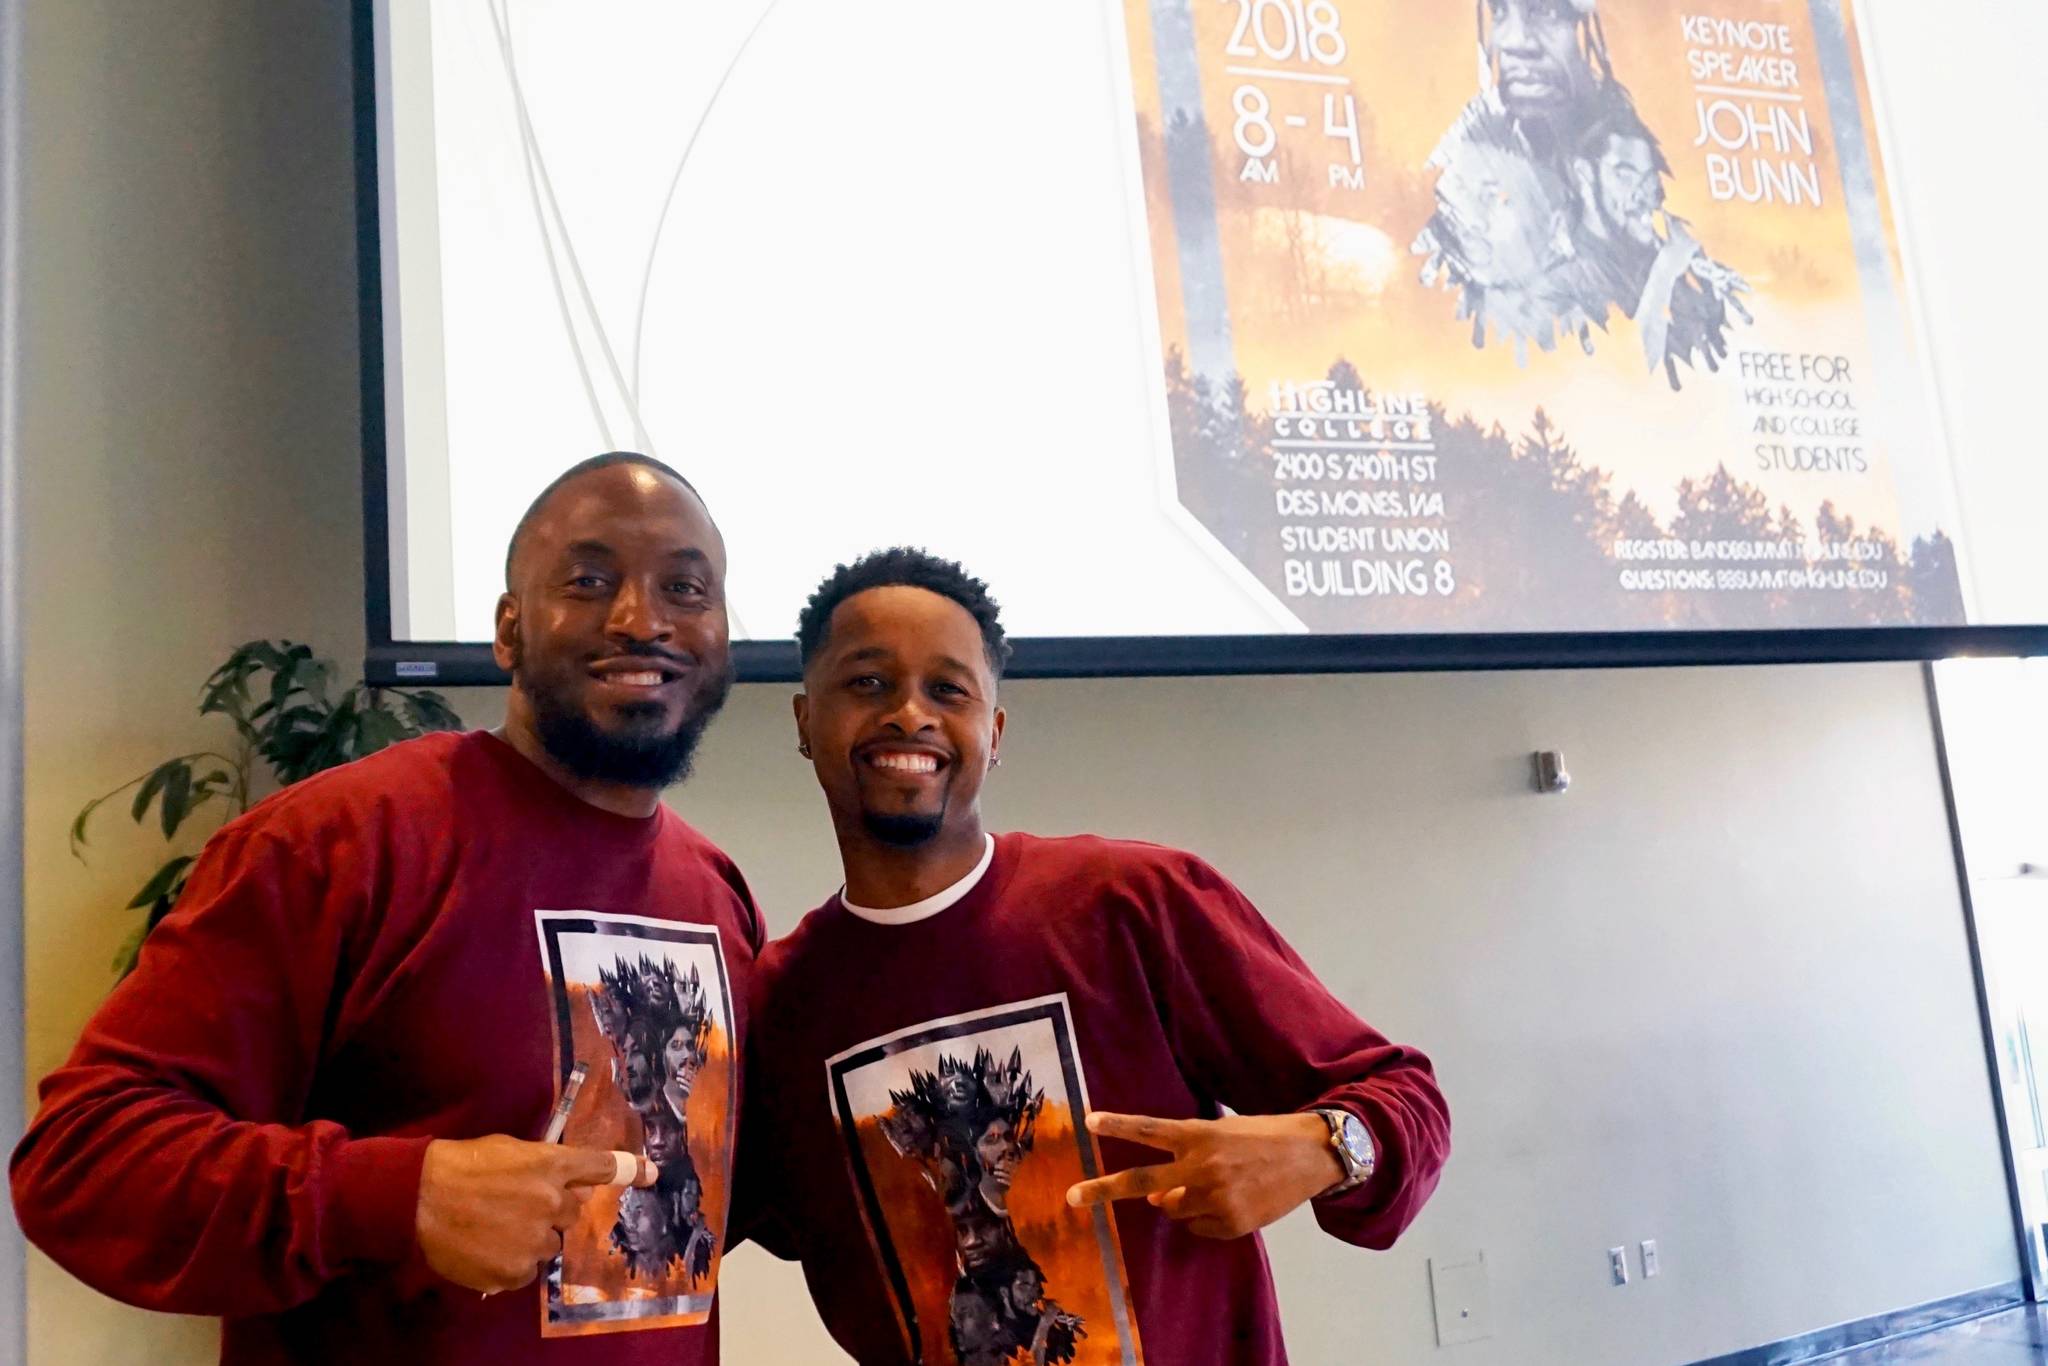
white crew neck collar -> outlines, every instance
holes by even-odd
[[[985,834],[985,846],[983,854],[973,869],[953,884],[927,898],[897,908],[870,908],[857,905],[848,900],[843,885],[840,892],[840,902],[846,911],[857,918],[871,923],[895,926],[907,925],[930,918],[951,907],[972,891],[989,869],[996,848],[993,834]]]

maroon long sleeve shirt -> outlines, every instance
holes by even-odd
[[[424,1149],[432,1138],[541,1137],[572,1052],[594,1070],[569,1137],[657,1152],[695,1206],[673,1217],[701,1250],[722,1251],[745,987],[761,932],[745,883],[729,860],[666,808],[646,820],[611,815],[574,798],[503,742],[483,733],[428,736],[289,788],[223,829],[207,846],[174,913],[150,935],[138,966],[94,1015],[69,1061],[42,1082],[40,1110],[12,1159],[12,1190],[23,1231],[63,1267],[108,1295],[146,1308],[224,1317],[224,1362],[715,1364],[714,1275],[687,1275],[652,1199],[636,1196],[637,1274],[608,1274],[602,1211],[586,1238],[571,1230],[567,1312],[544,1282],[488,1299],[435,1278],[416,1251],[415,1214]],[[608,1043],[588,1006],[602,968],[647,1035],[656,1017],[688,1018],[703,1055],[689,1100],[644,1125],[620,1100],[622,1067],[655,1078],[662,1060],[621,1022]],[[667,1314],[614,1310],[671,1283],[682,1288]],[[620,962],[667,993],[655,1008],[638,988],[618,987]]]
[[[1000,835],[985,874],[957,903],[913,923],[876,923],[831,900],[763,954],[758,966],[739,1179],[742,1227],[779,1256],[797,1258],[832,1336],[864,1366],[922,1363],[1284,1363],[1285,1354],[1270,1271],[1258,1236],[1223,1242],[1197,1237],[1143,1201],[1118,1202],[1111,1211],[1069,1209],[1062,1197],[1074,1180],[1169,1159],[1165,1154],[1085,1133],[1089,1108],[1173,1118],[1344,1108],[1365,1122],[1379,1150],[1376,1174],[1361,1188],[1313,1204],[1322,1228],[1349,1243],[1388,1247],[1432,1192],[1448,1151],[1448,1112],[1425,1056],[1387,1041],[1333,996],[1238,890],[1196,857],[1159,847],[1094,838],[1048,839]]]

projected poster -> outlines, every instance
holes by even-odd
[[[1862,44],[1847,0],[1480,0],[1476,7],[1367,0],[1122,0],[1159,332],[1158,392],[1171,445],[1173,497],[1312,631],[1774,628],[1963,622],[1947,458],[1912,323]]]

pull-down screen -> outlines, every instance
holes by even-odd
[[[2021,361],[2048,301],[2020,225],[2044,218],[2039,176],[2019,174],[2045,128],[2024,92],[2038,13],[1872,0],[1053,0],[1003,5],[746,0],[725,4],[491,2],[374,7],[375,143],[387,519],[377,556],[392,642],[485,642],[509,527],[547,478],[600,449],[648,450],[693,479],[728,537],[735,638],[787,639],[804,596],[833,562],[897,541],[956,555],[990,580],[1021,637],[1117,637],[1770,631],[2048,622],[2048,553],[2031,524],[2048,484]]]

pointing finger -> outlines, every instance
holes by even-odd
[[[579,1148],[557,1148],[550,1150],[556,1154],[554,1169],[555,1180],[565,1187],[587,1187],[611,1184],[618,1169],[612,1152],[603,1150]]]
[[[562,1162],[557,1175],[565,1186],[576,1187],[612,1185],[645,1187],[653,1185],[658,1176],[658,1167],[643,1155],[628,1152],[587,1149],[561,1150]]]
[[[612,1185],[645,1188],[654,1186],[659,1176],[659,1169],[651,1159],[643,1155],[621,1151],[615,1151],[610,1154],[614,1163]]]

